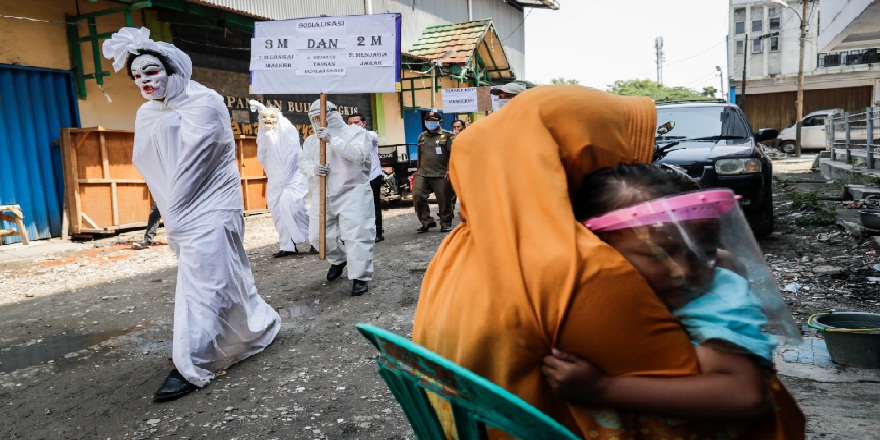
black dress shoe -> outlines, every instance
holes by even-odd
[[[361,296],[369,290],[367,281],[353,280],[351,296]]]
[[[381,234],[383,233],[380,233],[376,235],[375,242],[377,243],[383,241],[384,241],[384,236]]]
[[[176,399],[185,395],[197,389],[198,387],[189,382],[181,375],[177,369],[173,369],[154,396],[154,401],[168,401]]]
[[[437,226],[435,222],[431,222],[417,229],[418,234],[419,233],[423,233],[428,231],[429,229]]]
[[[452,230],[452,227],[450,226],[441,226],[440,231],[441,232],[448,232]]]
[[[311,254],[316,254],[320,252],[313,246],[310,246],[310,248],[308,252]]]
[[[282,250],[272,255],[273,258],[279,258],[291,255],[293,255],[297,254],[297,252]]]
[[[337,265],[331,265],[330,269],[329,269],[326,277],[327,281],[333,281],[338,278],[342,275],[343,270],[347,263],[347,261]]]

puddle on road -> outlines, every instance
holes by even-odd
[[[64,359],[65,355],[91,347],[116,337],[122,336],[143,328],[133,327],[121,330],[117,329],[104,332],[82,335],[62,335],[53,337],[43,338],[41,342],[26,346],[16,346],[0,348],[0,372],[9,373],[17,370],[44,363]]]
[[[282,319],[288,321],[293,319],[314,317],[319,313],[321,308],[319,300],[315,300],[312,304],[304,304],[278,308],[277,311]]]

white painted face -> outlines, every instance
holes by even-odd
[[[278,121],[278,117],[276,111],[264,111],[260,113],[259,118],[260,122],[263,126],[265,131],[270,131],[277,125]]]
[[[145,99],[154,100],[160,100],[164,99],[167,92],[168,75],[166,70],[160,60],[154,56],[149,54],[145,54],[137,57],[131,64],[131,71],[135,81]]]

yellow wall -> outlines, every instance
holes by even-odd
[[[380,95],[382,100],[385,113],[385,131],[384,135],[385,139],[384,145],[401,144],[405,144],[405,134],[403,117],[400,112],[400,108],[397,93],[386,93]]]
[[[99,1],[94,3],[83,0],[1,0],[0,5],[0,15],[25,17],[51,22],[42,22],[5,18],[0,19],[0,63],[63,70],[70,70],[71,66],[66,34],[65,15],[74,15],[120,7],[125,5],[117,2]],[[136,111],[145,101],[125,71],[113,72],[111,61],[101,57],[102,69],[113,73],[108,77],[104,77],[104,90],[113,102],[108,101],[94,79],[86,81],[87,99],[77,99],[82,127],[102,126],[108,129],[133,130]],[[404,125],[397,94],[387,93],[381,95],[385,111],[384,144],[405,144]],[[96,18],[99,33],[117,31],[124,23],[124,14],[119,13]],[[94,73],[93,57],[90,44],[80,44],[85,73]],[[421,90],[416,93],[416,107],[431,108],[431,90]],[[438,87],[463,87],[468,86],[444,77]],[[141,26],[142,18],[140,10],[132,13],[135,27]],[[435,96],[435,106],[442,107],[440,88]],[[412,106],[409,92],[405,92],[404,101],[407,106]],[[78,27],[80,35],[87,35],[87,28],[83,24]],[[416,81],[424,87],[430,87],[430,79]],[[404,77],[417,75],[412,72],[404,71]],[[194,72],[194,79],[199,81],[198,75]]]
[[[442,111],[442,89],[447,88],[455,88],[470,87],[470,84],[446,77],[439,78],[433,104],[433,106],[431,100],[432,91],[430,90],[431,84],[431,77],[411,71],[404,70],[402,76],[404,80],[402,84],[405,89],[410,87],[410,81],[406,80],[408,78],[416,78],[412,83],[412,87],[420,89],[415,91],[415,102],[413,102],[412,96],[413,92],[406,90],[403,93],[403,102],[405,107],[410,108],[422,108],[427,109],[436,107],[437,109]]]
[[[0,22],[0,63],[68,70],[70,66],[66,38],[66,28],[63,24],[31,21],[18,19],[2,18]],[[65,21],[65,14],[76,14],[75,5],[72,1],[52,0],[33,0],[29,1],[0,1],[0,15],[13,16],[60,22]]]
[[[0,15],[24,17],[52,22],[36,22],[28,20],[0,18],[0,63],[63,70],[71,70],[71,65],[66,33],[65,14],[74,15],[120,7],[120,3],[102,1],[95,3],[71,0],[29,0],[9,1],[3,0],[0,4]],[[86,80],[87,99],[77,99],[82,126],[87,127],[100,125],[110,129],[133,130],[136,110],[145,100],[123,70],[104,78],[105,90],[113,102],[109,103],[98,88],[95,80]],[[115,31],[124,25],[124,15],[120,13],[96,18],[98,33]],[[94,73],[93,55],[90,44],[80,44],[85,73]],[[132,15],[134,26],[141,26],[141,13],[135,10]],[[102,70],[113,71],[110,60],[102,58]],[[87,30],[85,24],[79,26],[79,35],[87,35]]]

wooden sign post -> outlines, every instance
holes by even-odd
[[[326,210],[327,188],[327,176],[325,175],[319,178],[320,195],[319,212],[319,259],[323,260],[326,259]],[[326,94],[320,93],[320,127],[326,127]],[[325,167],[327,163],[326,154],[326,143],[324,139],[320,139],[320,164]]]

